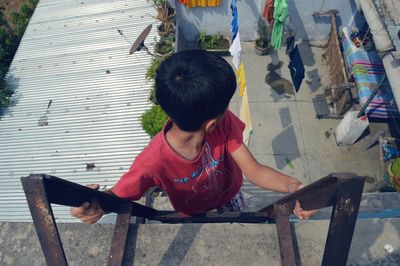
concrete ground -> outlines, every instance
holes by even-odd
[[[316,114],[328,114],[328,106],[324,97],[324,89],[329,83],[330,78],[327,63],[323,56],[324,49],[310,46],[304,43],[299,45],[302,58],[305,68],[305,77],[298,92],[294,91],[288,67],[289,59],[283,46],[279,51],[272,50],[268,55],[260,56],[255,54],[253,42],[242,42],[242,61],[244,65],[253,131],[249,145],[250,150],[259,162],[299,179],[305,184],[309,184],[331,173],[352,173],[366,177],[364,188],[365,192],[377,191],[382,183],[382,178],[378,144],[367,150],[367,146],[379,130],[385,130],[388,137],[391,133],[391,129],[387,121],[377,122],[371,122],[369,127],[355,144],[351,146],[337,146],[334,132],[340,120],[332,119],[317,119]],[[255,211],[276,200],[276,194],[256,187],[245,180],[242,190],[248,207],[246,211]],[[157,197],[153,204],[156,209],[173,210],[166,197]],[[230,104],[230,110],[239,115],[241,99],[237,90]],[[231,63],[233,57],[227,56],[226,60]]]
[[[301,56],[305,65],[305,78],[298,93],[294,91],[288,67],[289,60],[284,47],[277,51],[272,51],[264,56],[259,56],[254,53],[253,43],[242,43],[242,62],[244,63],[250,109],[254,134],[252,135],[249,146],[256,158],[260,162],[299,179],[306,184],[308,184],[334,172],[350,172],[367,177],[364,191],[374,191],[382,178],[380,167],[378,144],[368,150],[365,148],[377,132],[382,129],[389,132],[389,127],[386,122],[378,123],[371,123],[369,128],[359,140],[351,146],[341,147],[336,145],[334,132],[340,120],[330,119],[317,119],[316,114],[325,114],[329,111],[324,96],[324,89],[329,83],[329,75],[327,63],[323,56],[324,49],[314,47],[304,44],[300,45]],[[232,110],[238,113],[241,99],[236,94],[231,105]]]

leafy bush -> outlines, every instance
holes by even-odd
[[[8,106],[10,102],[10,96],[12,95],[12,91],[5,87],[4,78],[8,70],[8,68],[11,63],[20,41],[23,35],[36,6],[39,0],[27,0],[22,6],[20,12],[12,12],[11,15],[13,26],[12,28],[10,24],[5,18],[3,14],[0,9],[0,109]]]
[[[152,82],[150,94],[150,98],[149,96],[150,101],[154,103],[154,104],[158,104],[157,103],[155,95],[155,83],[154,78],[155,80],[156,72],[157,70],[164,58],[158,57],[153,57],[153,58],[149,67],[147,70],[146,75],[146,79],[151,80]]]
[[[4,84],[0,84],[0,109],[8,106],[10,102],[10,98],[12,94],[12,91],[4,86]]]
[[[148,69],[147,70],[146,75],[146,79],[149,80],[154,80],[156,73],[157,70],[163,60],[162,58],[158,57],[153,57],[150,65]]]
[[[156,53],[157,53],[161,55],[166,55],[170,54],[173,50],[172,44],[168,43],[164,41],[160,41],[160,42],[156,44]]]
[[[165,37],[162,37],[158,43],[156,43],[155,48],[156,53],[157,53],[163,56],[171,54],[173,51],[173,47],[174,37],[173,35],[169,35]]]
[[[204,32],[200,32],[198,40],[199,40],[198,46],[199,44],[199,48],[204,49],[228,49],[229,47],[229,41],[222,36],[221,34],[209,35]]]
[[[158,105],[158,103],[156,97],[155,85],[155,81],[153,81],[153,83],[151,87],[150,95],[149,97],[150,101],[157,105]]]
[[[144,113],[141,120],[142,126],[146,133],[153,137],[159,132],[161,131],[164,125],[168,118],[167,114],[163,111],[159,105],[153,105],[152,108]]]

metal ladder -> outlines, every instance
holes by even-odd
[[[113,235],[110,252],[108,259],[108,265],[121,265],[123,260],[129,225],[132,216],[168,223],[218,223],[227,222],[250,223],[276,223],[280,250],[281,265],[297,265],[289,218],[297,200],[301,201],[303,209],[308,210],[333,206],[323,257],[322,265],[345,265],[347,260],[358,212],[364,184],[364,177],[346,173],[347,174],[331,174],[295,192],[256,212],[226,212],[222,213],[210,212],[198,216],[182,217],[175,211],[161,211],[103,192],[94,190],[81,185],[52,176],[43,174],[36,174],[21,178],[23,187],[45,259],[48,265],[68,265],[53,213],[51,203],[76,207],[96,197],[104,211],[118,213]]]

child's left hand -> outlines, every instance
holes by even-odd
[[[318,210],[314,210],[306,211],[302,208],[300,201],[297,200],[296,203],[293,213],[301,220],[306,219],[308,219],[318,212]],[[295,192],[295,191],[299,190],[304,187],[304,185],[300,183],[293,187],[291,192]]]

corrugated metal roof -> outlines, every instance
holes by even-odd
[[[45,173],[83,184],[90,183],[98,183],[109,186],[113,185],[128,168],[135,157],[149,141],[149,137],[142,129],[140,123],[140,115],[151,106],[148,100],[150,85],[145,79],[145,72],[152,58],[143,51],[128,55],[130,45],[116,30],[121,29],[126,37],[132,42],[147,25],[156,23],[152,16],[156,12],[146,0],[40,0],[15,56],[8,75],[8,83],[15,88],[14,103],[0,118],[0,221],[31,221],[30,215],[20,182],[20,177],[35,173]],[[61,221],[72,221],[67,208],[55,207],[55,216]],[[151,49],[156,32],[154,27],[146,42]],[[96,167],[92,170],[87,170],[86,163],[94,163]],[[47,117],[48,126],[37,126]]]

